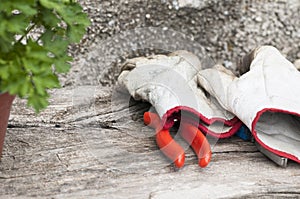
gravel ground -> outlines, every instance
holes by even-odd
[[[214,0],[195,1],[191,0],[130,0],[103,0],[99,1],[93,0],[82,1],[82,5],[91,18],[92,24],[88,29],[87,34],[79,45],[72,46],[69,51],[76,57],[71,72],[61,78],[64,86],[92,85],[109,86],[113,85],[119,73],[120,64],[128,58],[159,53],[165,53],[181,49],[192,51],[199,56],[202,61],[209,65],[213,62],[221,63],[234,70],[238,59],[257,46],[267,44],[275,46],[293,62],[300,58],[300,2],[296,0],[277,1],[255,0],[250,1],[244,0],[232,0],[228,1]]]

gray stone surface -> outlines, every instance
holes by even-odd
[[[203,60],[207,60],[207,56],[215,62],[221,63],[234,70],[239,59],[254,48],[260,45],[272,45],[278,48],[292,62],[300,58],[300,4],[298,0],[273,1],[259,0],[248,1],[242,0],[219,1],[213,0],[202,1],[200,8],[196,6],[180,7],[178,3],[191,0],[153,0],[149,1],[135,0],[105,1],[87,1],[81,2],[92,19],[92,26],[88,29],[88,33],[80,45],[74,46],[69,51],[77,57],[71,72],[64,81],[65,85],[99,84],[108,86],[114,84],[117,77],[120,64],[127,58],[156,53],[164,53],[180,49],[189,50],[195,53]]]

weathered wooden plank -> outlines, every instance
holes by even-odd
[[[272,194],[280,194],[286,196],[298,193],[300,172],[298,164],[290,163],[287,169],[279,168],[256,151],[252,143],[244,142],[237,138],[233,138],[219,141],[215,146],[212,161],[208,168],[202,169],[197,166],[196,158],[190,149],[187,150],[187,157],[186,166],[177,172],[160,153],[156,154],[152,151],[158,152],[153,138],[147,137],[136,139],[137,145],[146,146],[133,150],[133,143],[124,141],[130,136],[117,136],[123,132],[117,129],[89,128],[36,128],[13,128],[9,130],[0,170],[0,196],[12,198],[20,196],[37,196],[41,198],[106,198],[110,197],[115,198],[165,198],[172,195],[178,198],[187,198],[184,196],[211,197],[227,197],[256,196]],[[143,155],[133,160],[130,155],[123,153],[123,158],[116,153],[120,148]],[[98,151],[105,154],[97,155],[97,149],[93,148],[97,143],[100,147]]]
[[[213,146],[213,157],[210,165],[204,169],[198,168],[196,157],[190,148],[179,138],[179,142],[186,148],[186,166],[178,172],[168,161],[157,148],[154,138],[153,130],[143,125],[142,118],[142,113],[150,108],[148,104],[131,101],[126,96],[114,101],[107,90],[98,91],[99,95],[93,95],[88,99],[78,100],[74,105],[72,90],[62,90],[52,92],[52,99],[60,98],[57,100],[52,100],[49,108],[43,112],[41,118],[37,117],[30,111],[22,111],[22,115],[17,115],[18,107],[22,107],[22,100],[18,101],[12,114],[11,125],[7,134],[3,156],[0,166],[0,198],[20,198],[37,196],[41,198],[159,198],[175,197],[180,198],[243,197],[262,197],[270,195],[281,196],[293,196],[299,193],[300,172],[298,164],[291,162],[286,169],[280,168],[260,154],[252,143],[243,141],[235,137],[223,140],[218,140]]]
[[[104,114],[107,110],[111,110],[110,105],[112,89],[103,87],[93,86],[81,86],[83,87],[72,88],[71,87],[55,90],[50,91],[51,96],[50,100],[50,104],[47,109],[36,115],[33,110],[26,107],[26,101],[17,98],[14,102],[11,113],[10,122],[10,126],[45,126],[45,124],[50,124],[69,123],[78,120],[82,118],[88,118],[96,114]]]
[[[286,169],[278,167],[258,152],[252,143],[242,141],[235,137],[219,141],[213,145],[213,157],[210,165],[204,169],[198,168],[196,157],[190,148],[183,142],[179,140],[186,150],[186,165],[182,170],[176,170],[158,150],[153,135],[153,130],[143,126],[142,112],[149,109],[149,105],[131,101],[128,95],[121,95],[114,86],[104,87],[102,85],[113,85],[119,68],[112,65],[121,57],[128,56],[138,46],[157,47],[168,50],[180,48],[195,50],[200,49],[197,41],[207,49],[207,56],[229,60],[241,56],[262,41],[273,41],[280,49],[284,49],[289,56],[295,57],[298,52],[296,46],[290,48],[285,41],[296,44],[295,37],[291,37],[282,26],[281,21],[287,17],[297,18],[299,12],[285,12],[291,7],[296,10],[297,6],[285,6],[284,0],[274,4],[269,2],[266,10],[276,10],[276,15],[262,14],[266,7],[265,2],[242,3],[237,2],[212,5],[211,9],[199,11],[182,8],[179,15],[166,6],[162,8],[160,13],[150,11],[162,2],[137,1],[131,2],[123,8],[118,1],[105,1],[100,3],[95,1],[83,1],[93,19],[93,25],[86,39],[89,45],[81,48],[88,51],[75,61],[72,70],[67,77],[62,77],[65,88],[51,91],[50,107],[38,115],[26,107],[25,100],[16,99],[12,110],[9,128],[6,139],[3,157],[0,163],[0,198],[85,198],[231,198],[299,197],[300,172],[299,165],[291,161]],[[150,24],[163,25],[160,27],[175,29],[187,36],[192,36],[193,40],[186,43],[187,39],[171,34],[161,35],[158,42],[155,32],[135,34],[135,26],[146,27]],[[237,12],[247,17],[240,21],[224,19],[229,27],[220,29],[220,23],[223,24],[225,7],[230,14]],[[273,36],[267,38],[256,32],[270,25],[275,29]],[[235,39],[235,47],[228,51],[220,48],[230,40],[233,35]],[[151,19],[144,18],[144,8],[147,4]],[[286,28],[297,30],[295,23],[288,23]],[[228,36],[217,44],[210,38],[222,38]],[[102,39],[113,33],[117,35],[103,41]],[[101,85],[92,86],[78,86],[97,83]],[[257,11],[258,16],[253,21],[253,13]],[[130,24],[133,16],[137,23]],[[104,12],[99,12],[99,6],[103,7]],[[166,10],[170,10],[171,14],[164,15]],[[218,23],[212,23],[217,16]],[[235,32],[242,25],[242,31]],[[259,20],[261,16],[264,20],[262,24]],[[112,26],[107,22],[117,22]],[[129,25],[131,30],[124,31]],[[189,20],[195,17],[199,20]],[[194,21],[196,25],[188,22]]]

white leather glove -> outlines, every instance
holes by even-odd
[[[218,104],[217,100],[210,96],[206,96],[204,92],[197,86],[197,76],[200,69],[201,71],[201,64],[198,58],[194,55],[186,51],[177,51],[167,56],[165,55],[156,55],[148,58],[142,57],[129,60],[122,68],[122,72],[118,79],[118,83],[126,88],[134,99],[147,101],[153,105],[164,123],[164,128],[168,129],[173,126],[175,119],[191,123],[199,127],[202,132],[210,134],[217,137],[228,137],[236,132],[241,125],[241,121],[237,119],[234,115],[224,109]]]
[[[243,122],[244,122],[251,131],[256,141],[265,149],[280,156],[291,159],[300,163],[300,74],[292,63],[289,62],[276,48],[269,46],[263,46],[252,51],[253,60],[251,60],[250,70],[238,78],[228,70],[222,66],[218,65],[213,68],[200,71],[198,78],[200,84],[212,95],[217,99],[223,108],[233,113]]]

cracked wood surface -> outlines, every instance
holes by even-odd
[[[198,167],[196,157],[188,146],[179,139],[186,149],[186,163],[183,169],[176,170],[157,149],[155,142],[153,130],[143,125],[142,113],[150,108],[148,104],[132,101],[128,95],[112,92],[110,88],[98,88],[90,86],[73,89],[68,88],[52,91],[51,105],[44,112],[37,116],[30,110],[25,108],[24,101],[17,99],[14,104],[5,143],[3,155],[0,165],[0,198],[138,198],[151,198],[155,199],[174,198],[239,198],[300,197],[300,165],[290,161],[287,168],[280,168],[263,156],[251,142],[245,142],[235,137],[218,141],[214,144],[212,160],[209,166],[204,169]]]

